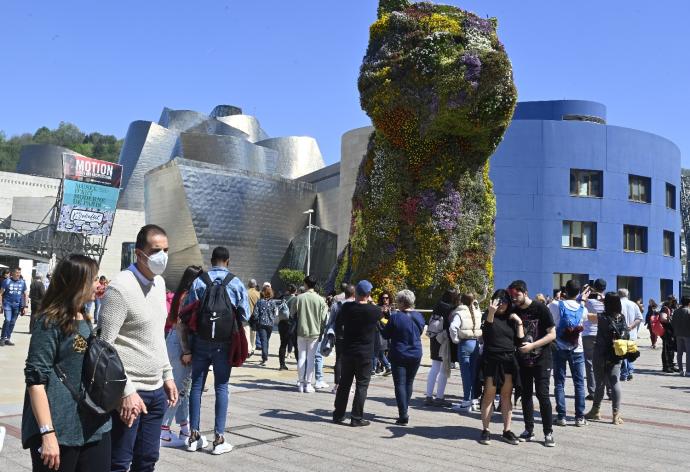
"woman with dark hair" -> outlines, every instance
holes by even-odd
[[[269,341],[272,331],[275,319],[277,315],[276,305],[273,300],[273,292],[270,285],[264,285],[261,291],[261,298],[257,301],[252,314],[252,323],[255,323],[257,334],[261,342],[262,359],[261,366],[265,366],[268,360],[269,345]]]
[[[183,355],[191,352],[187,338],[186,325],[179,322],[181,314],[187,312],[192,307],[181,307],[186,299],[192,284],[202,271],[201,267],[192,265],[185,269],[177,288],[172,297],[166,324],[166,344],[169,360],[173,370],[173,376],[179,395],[178,403],[169,407],[164,417],[161,428],[160,441],[161,447],[182,447],[190,436],[189,419],[189,394],[191,387],[191,364],[183,361]],[[174,435],[170,428],[174,418],[180,429],[179,435]]]
[[[522,321],[516,313],[510,313],[511,299],[506,290],[500,289],[493,294],[482,329],[484,345],[481,366],[484,379],[483,394],[481,405],[481,416],[483,429],[480,438],[480,443],[489,445],[490,441],[489,425],[493,411],[496,394],[500,391],[500,408],[503,419],[503,429],[502,440],[513,445],[517,445],[519,440],[511,430],[512,412],[512,392],[516,382],[520,380],[516,350],[524,341],[524,331]]]
[[[429,406],[448,407],[452,405],[444,399],[445,389],[450,373],[450,365],[452,361],[451,351],[456,350],[450,348],[450,336],[449,332],[450,322],[450,315],[460,302],[460,292],[456,289],[445,290],[441,299],[436,305],[432,313],[427,334],[430,338],[430,346],[431,368],[428,372],[425,405]],[[442,321],[442,332],[437,329],[438,320]],[[434,387],[436,387],[436,395],[434,400]]]
[[[382,337],[381,333],[377,333],[374,340],[374,354],[372,360],[372,375],[378,374],[383,372],[384,377],[391,374],[391,364],[386,356],[386,352],[388,349],[388,341]],[[379,296],[378,301],[378,305],[381,309],[383,319],[389,319],[393,308],[390,292],[384,291]]]
[[[650,337],[651,345],[652,349],[657,349],[657,344],[658,336],[653,332],[652,327],[652,316],[658,316],[660,311],[659,307],[657,303],[654,299],[649,299],[647,311],[645,318],[645,325],[650,333]]]
[[[676,342],[672,326],[672,318],[673,314],[678,307],[677,299],[672,295],[669,295],[667,299],[662,305],[659,318],[662,326],[664,327],[664,334],[661,336],[662,340],[662,368],[663,372],[668,373],[679,372],[679,368],[675,364]]]
[[[610,390],[613,417],[612,423],[616,425],[623,423],[620,412],[621,396],[621,387],[619,382],[621,366],[621,359],[616,356],[613,345],[614,340],[623,338],[627,335],[628,329],[626,319],[622,312],[621,298],[614,292],[609,292],[605,295],[603,313],[596,315],[597,333],[593,362],[596,389],[591,410],[584,417],[589,420],[601,420],[600,407],[604,394],[604,387]]]
[[[47,290],[34,325],[24,372],[27,391],[25,397],[22,420],[22,446],[31,450],[33,471],[59,470],[63,471],[104,472],[110,470],[111,448],[110,436],[111,424],[110,415],[97,416],[81,410],[69,390],[62,384],[56,373],[57,365],[61,369],[66,381],[76,390],[80,389],[84,356],[92,330],[92,325],[85,315],[85,305],[93,301],[98,283],[98,264],[92,259],[82,255],[70,255],[57,264],[51,284]]]

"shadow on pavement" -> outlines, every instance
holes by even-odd
[[[397,438],[409,435],[423,437],[429,439],[450,439],[455,440],[460,439],[477,441],[482,428],[471,428],[459,425],[455,426],[415,426],[411,424],[407,426],[390,426],[386,429],[390,430],[391,436],[381,436],[385,438]]]

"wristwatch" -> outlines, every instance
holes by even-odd
[[[52,433],[56,432],[55,431],[53,427],[49,425],[40,425],[39,427],[39,431],[41,436]]]

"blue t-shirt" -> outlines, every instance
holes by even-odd
[[[425,325],[425,321],[423,317],[419,312],[413,311],[406,312],[397,311],[392,313],[388,322],[381,332],[385,339],[390,339],[389,360],[402,362],[421,359],[422,355],[422,350],[421,335]]]
[[[26,292],[27,288],[25,281],[21,279],[15,281],[15,280],[8,278],[2,282],[2,289],[4,290],[2,303],[15,306],[24,306],[24,293]]]

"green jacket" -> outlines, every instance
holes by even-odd
[[[323,328],[327,319],[328,309],[324,299],[313,290],[310,290],[297,296],[295,309],[298,321],[297,326],[297,336],[302,337],[315,338],[321,336]]]

